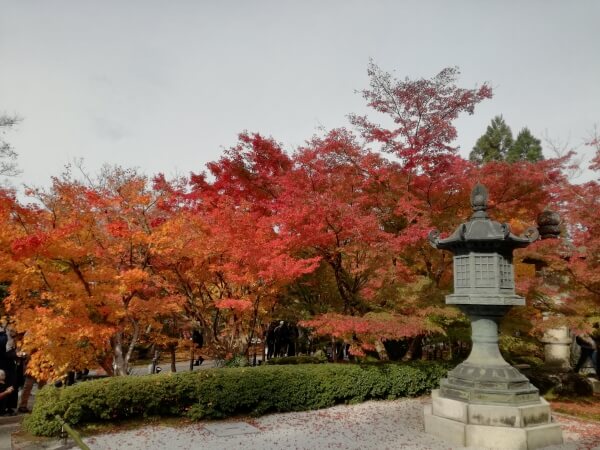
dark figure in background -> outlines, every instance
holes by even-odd
[[[271,322],[267,330],[265,337],[265,341],[267,345],[267,356],[266,354],[267,359],[273,358],[275,354],[275,336],[274,331],[276,327],[276,322]]]
[[[201,349],[203,346],[203,335],[201,331],[197,329],[194,329],[192,333],[192,341],[196,349]],[[204,360],[204,358],[200,355],[199,354],[197,358],[194,362],[194,366],[198,366],[202,364]]]
[[[2,363],[6,358],[6,350],[8,342],[8,336],[5,329],[0,328],[0,366]]]
[[[9,395],[3,397],[0,401],[0,414],[9,415],[15,414],[18,401],[18,388],[17,359],[17,355],[13,336],[8,334],[11,330],[0,330],[0,369],[4,371],[5,375],[5,382],[6,386],[13,387]]]
[[[271,322],[265,334],[265,340],[267,349],[266,358],[269,359],[276,357],[295,356],[298,350],[297,346],[300,334],[299,328],[295,324],[281,320]]]
[[[4,371],[0,369],[0,403],[1,403],[5,402],[8,398],[9,397],[14,394],[15,390],[13,386],[7,384],[6,381],[6,375]]]
[[[27,368],[27,364],[29,361],[29,355],[22,352],[19,355],[23,365],[23,371],[24,381],[20,399],[19,398],[18,412],[23,413],[30,412],[28,405],[32,390],[35,383],[38,385],[38,390],[42,388],[45,384],[45,382],[36,379],[32,376],[26,373]],[[86,368],[83,372],[86,376],[89,372]]]
[[[0,329],[0,371],[1,375],[0,388],[3,395],[0,395],[0,415],[6,414],[8,407],[8,396],[12,394],[12,389],[8,389],[9,385],[7,382],[7,375],[6,375],[9,370],[10,363],[7,358],[6,349],[8,340],[8,336],[5,329]]]
[[[284,321],[280,321],[278,325],[274,328],[274,349],[275,357],[281,357],[286,355],[287,351],[288,342],[287,335],[287,328]]]
[[[65,385],[68,386],[74,385],[76,380],[76,375],[75,371],[68,371],[65,380]]]
[[[17,377],[17,384],[19,389],[23,388],[25,381],[26,377],[25,373],[26,369],[26,355],[21,352],[17,351],[16,367]]]
[[[593,361],[595,356],[595,368],[598,379],[600,379],[600,356],[599,352],[600,348],[600,323],[598,322],[594,324],[594,330],[591,336],[595,343],[596,347],[596,352],[592,357]]]
[[[584,365],[588,359],[593,360],[593,355],[595,350],[596,352],[597,345],[593,338],[586,334],[581,334],[576,337],[576,342],[580,347],[581,351],[579,359],[574,369],[575,373],[578,373]],[[600,378],[600,371],[599,362],[597,358],[595,367],[596,373]]]
[[[297,352],[297,344],[299,336],[299,331],[297,326],[290,323],[287,328],[287,335],[288,347],[287,356],[296,356]]]

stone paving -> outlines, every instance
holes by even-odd
[[[85,440],[92,450],[135,450],[158,449],[180,450],[201,448],[218,450],[242,448],[246,450],[291,449],[378,449],[427,449],[436,450],[456,448],[433,436],[425,434],[423,430],[423,406],[431,400],[427,397],[422,398],[388,401],[372,401],[355,405],[341,405],[322,410],[295,413],[273,414],[257,418],[238,418],[221,421],[207,421],[179,427],[150,426],[124,432],[94,436]],[[548,450],[567,450],[600,449],[600,423],[579,420],[560,415],[557,420],[562,424],[566,441],[564,445],[547,447]]]

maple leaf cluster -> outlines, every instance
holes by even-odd
[[[584,241],[588,257],[560,258],[556,245],[550,254],[581,288],[576,295],[587,305],[598,299],[597,259],[589,257],[589,250],[600,254],[600,224],[597,217],[598,183],[571,186],[564,175],[567,157],[533,162],[494,162],[479,166],[460,157],[452,143],[457,134],[452,122],[462,113],[472,114],[476,105],[492,95],[487,83],[473,90],[456,87],[457,69],[448,68],[430,80],[397,80],[372,64],[369,68],[371,87],[362,93],[371,107],[393,124],[387,128],[366,117],[349,117],[357,132],[341,127],[315,136],[290,154],[274,139],[247,132],[219,160],[208,164],[208,171],[169,181],[161,174],[151,179],[133,170],[107,168],[95,179],[76,180],[69,171],[54,180],[49,190],[28,190],[35,203],[21,204],[10,190],[0,191],[0,278],[11,285],[4,306],[18,332],[24,333],[23,349],[31,354],[29,372],[42,379],[100,364],[112,373],[126,374],[133,350],[140,343],[189,345],[185,330],[202,329],[206,352],[219,358],[248,353],[254,338],[262,337],[270,322],[285,317],[310,327],[314,333],[349,343],[354,354],[380,349],[383,341],[442,333],[460,314],[444,305],[443,294],[451,290],[451,255],[430,248],[425,237],[433,227],[450,232],[470,215],[469,196],[474,181],[481,180],[489,187],[492,213],[497,220],[510,221],[516,229],[534,224],[536,215],[549,204],[568,209],[576,248]]]

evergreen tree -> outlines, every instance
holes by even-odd
[[[523,128],[519,133],[514,143],[508,151],[506,155],[506,161],[510,162],[514,162],[522,160],[533,162],[544,160],[542,152],[541,141],[535,138],[527,128]]]
[[[479,138],[475,146],[469,156],[469,160],[480,163],[484,163],[495,160],[505,160],[508,152],[514,142],[511,129],[505,122],[502,116],[497,116],[492,119],[491,123],[487,128],[486,133]]]

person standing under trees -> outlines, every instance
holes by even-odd
[[[194,348],[200,350],[203,346],[203,334],[201,330],[196,328],[192,332],[192,344]],[[198,366],[202,364],[204,360],[202,356],[198,354],[198,356],[194,361],[193,365]]]
[[[275,357],[281,357],[286,356],[287,348],[287,332],[284,321],[280,321],[278,325],[274,328],[274,349]]]
[[[593,362],[595,357],[595,364],[596,374],[599,380],[600,378],[600,356],[598,352],[598,349],[600,349],[600,323],[595,323],[594,327],[595,329],[593,333],[592,334],[592,338],[594,341],[596,345],[596,350],[595,354],[592,355]]]
[[[42,388],[46,382],[38,380],[31,375],[27,373],[27,365],[31,356],[21,351],[16,354],[22,362],[22,375],[24,378],[23,384],[19,401],[17,411],[21,413],[26,413],[30,412],[28,405],[31,396],[33,385],[37,383],[38,390]],[[86,373],[87,369],[82,372]]]
[[[299,336],[299,332],[298,328],[295,324],[289,323],[288,326],[287,341],[288,339],[288,347],[287,356],[296,356],[297,352],[298,352],[297,348],[297,344]]]
[[[11,331],[7,325],[4,329],[0,329],[0,369],[4,374],[4,381],[7,386],[11,387],[9,395],[4,396],[0,403],[0,415],[14,415],[17,407],[18,399],[18,391],[17,368],[16,362],[17,358],[15,344]]]
[[[18,352],[17,355],[22,362],[22,368],[21,368],[24,379],[18,406],[17,411],[23,413],[29,412],[28,404],[34,384],[36,381],[32,376],[26,373],[29,356],[23,352]],[[39,383],[37,387],[40,387]]]
[[[267,354],[266,356],[267,360],[273,358],[275,355],[275,336],[274,331],[276,327],[276,322],[271,322],[266,332],[265,339],[267,346]]]
[[[0,415],[4,415],[7,410],[7,404],[8,400],[7,397],[12,393],[12,389],[9,390],[7,387],[6,378],[6,372],[9,366],[9,362],[7,358],[6,351],[7,344],[8,340],[8,336],[4,328],[0,328],[0,398]]]
[[[15,392],[14,387],[6,384],[6,375],[4,371],[0,369],[0,404],[4,404],[5,400]]]

